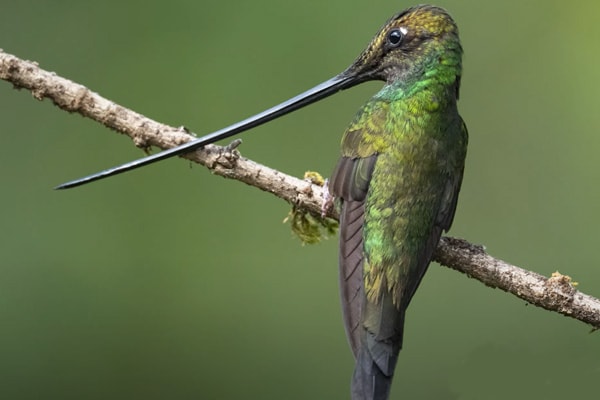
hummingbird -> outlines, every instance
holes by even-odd
[[[432,5],[418,5],[402,11],[388,20],[357,59],[342,73],[282,103],[246,119],[177,147],[60,185],[56,189],[66,189],[125,172],[166,158],[191,152],[215,141],[235,135],[361,83],[372,80],[384,81],[383,87],[358,112],[343,135],[341,156],[332,174],[328,187],[340,206],[339,251],[339,279],[345,330],[356,362],[351,384],[352,400],[388,400],[395,368],[402,345],[406,310],[429,265],[442,232],[449,230],[454,217],[464,169],[468,138],[467,128],[457,109],[462,70],[462,52],[457,25],[446,10]]]

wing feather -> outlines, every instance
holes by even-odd
[[[363,230],[365,214],[365,201],[372,172],[378,156],[374,155],[366,158],[341,157],[331,177],[330,189],[333,196],[341,199],[339,259],[339,268],[340,290],[344,322],[348,339],[353,352],[356,358],[360,347],[361,323],[361,310],[364,296],[363,291]]]

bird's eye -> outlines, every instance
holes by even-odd
[[[400,29],[393,29],[388,33],[387,40],[390,45],[396,47],[401,44],[403,37],[404,39],[404,32]]]

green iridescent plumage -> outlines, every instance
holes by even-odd
[[[456,107],[460,83],[462,51],[456,25],[450,16],[441,8],[423,5],[405,10],[389,20],[353,64],[342,73],[292,98],[253,116],[174,148],[60,185],[59,189],[71,188],[121,173],[171,157],[188,153],[209,144],[255,127],[331,95],[369,80],[382,80],[387,83],[359,112],[344,135],[342,142],[342,156],[331,178],[330,192],[341,200],[340,221],[340,286],[346,330],[356,361],[352,385],[352,400],[384,400],[388,398],[391,382],[402,342],[405,311],[427,268],[442,231],[449,229],[453,219],[462,178],[468,133]],[[296,210],[291,215],[293,228],[307,241],[318,241],[321,225],[331,231],[335,227],[328,221],[312,217]]]
[[[344,135],[342,142],[342,156],[332,176],[331,193],[341,199],[340,250],[340,281],[347,334],[357,361],[352,384],[353,399],[387,399],[396,362],[402,343],[405,311],[427,268],[442,231],[449,229],[454,215],[466,154],[467,132],[456,106],[461,73],[461,48],[455,23],[443,9],[430,6],[418,6],[402,12],[387,23],[351,68],[370,67],[386,80],[386,84],[358,113]]]

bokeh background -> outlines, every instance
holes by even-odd
[[[217,177],[178,158],[72,191],[52,191],[54,185],[143,155],[128,139],[78,115],[70,115],[0,81],[0,387],[1,399],[347,399],[353,361],[344,336],[337,290],[336,238],[314,246],[302,246],[282,221],[290,208],[284,202],[243,184]],[[470,129],[470,144],[464,183],[452,234],[486,246],[492,255],[546,275],[558,270],[573,277],[582,291],[600,297],[600,269],[597,262],[600,195],[600,112],[599,2],[507,1],[486,2],[440,1],[458,21],[466,54],[460,110]],[[87,86],[108,98],[159,121],[204,134],[271,106],[336,74],[350,64],[386,19],[411,3],[392,1],[309,1],[288,3],[274,0],[188,1],[161,2],[2,1],[0,17],[0,48]],[[391,398],[396,399],[539,399],[596,398],[600,376],[600,336],[582,323],[528,305],[515,297],[433,264],[409,310],[405,339]],[[336,162],[341,134],[359,106],[381,86],[370,82],[243,135],[242,155],[299,177],[308,169],[329,174]]]

